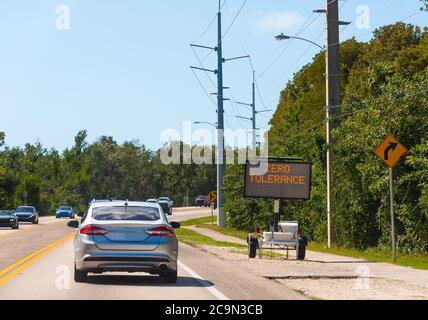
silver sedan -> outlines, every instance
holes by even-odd
[[[167,283],[175,283],[177,279],[177,267],[178,243],[174,229],[179,228],[180,224],[176,222],[169,222],[159,204],[142,202],[114,201],[93,201],[81,222],[75,221],[68,222],[69,227],[77,228],[74,244],[75,252],[75,267],[74,278],[76,282],[86,282],[88,273],[100,274],[107,272],[144,272],[152,274],[158,274]]]

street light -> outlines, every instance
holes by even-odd
[[[308,39],[299,37],[285,35],[282,33],[279,35],[275,36],[275,38],[276,40],[281,41],[291,39],[296,39],[308,42],[318,47],[322,50],[323,50],[324,52],[325,48],[314,42]]]
[[[218,125],[217,127],[217,123],[206,122],[196,121],[192,124],[207,124],[212,126],[216,128],[217,130]]]

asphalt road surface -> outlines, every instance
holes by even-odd
[[[42,218],[39,225],[24,225],[17,231],[10,231],[6,229],[0,229],[0,300],[22,299],[26,300],[43,299],[67,300],[108,299],[119,300],[123,299],[140,300],[180,300],[193,299],[197,300],[258,299],[301,299],[299,294],[279,284],[253,274],[247,270],[238,270],[229,262],[200,250],[181,243],[179,247],[179,276],[177,284],[164,284],[159,277],[143,274],[131,274],[111,273],[103,275],[90,275],[87,284],[76,283],[72,280],[74,257],[72,239],[75,232],[66,226],[68,221],[49,218]],[[169,221],[181,221],[210,215],[210,209],[177,209]]]

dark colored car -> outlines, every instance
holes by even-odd
[[[172,215],[172,207],[170,201],[164,200],[158,200],[159,205],[161,206],[165,214],[170,215]]]
[[[172,207],[170,205],[169,201],[161,201],[157,199],[149,199],[145,202],[150,203],[155,203],[160,205],[163,211],[166,215],[172,215]]]
[[[39,222],[39,216],[37,211],[34,207],[30,206],[21,206],[16,209],[15,214],[18,218],[20,222],[30,222],[33,224],[38,224]]]
[[[210,202],[207,196],[198,196],[195,201],[195,206],[198,207],[210,207]]]
[[[17,216],[15,215],[13,211],[5,210],[0,210],[0,227],[9,227],[13,229],[19,229],[19,220]]]

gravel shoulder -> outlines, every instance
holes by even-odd
[[[199,246],[200,249],[230,262],[234,265],[247,269],[261,277],[269,279],[273,282],[278,283],[303,294],[307,297],[315,299],[338,300],[428,300],[428,271],[398,266],[386,263],[373,262],[362,259],[308,251],[305,262],[296,260],[294,251],[290,251],[289,260],[277,253],[271,257],[269,252],[265,249],[263,259],[248,259],[245,250],[210,246]],[[192,230],[216,240],[243,244],[244,240],[221,234],[211,229],[188,227]]]

